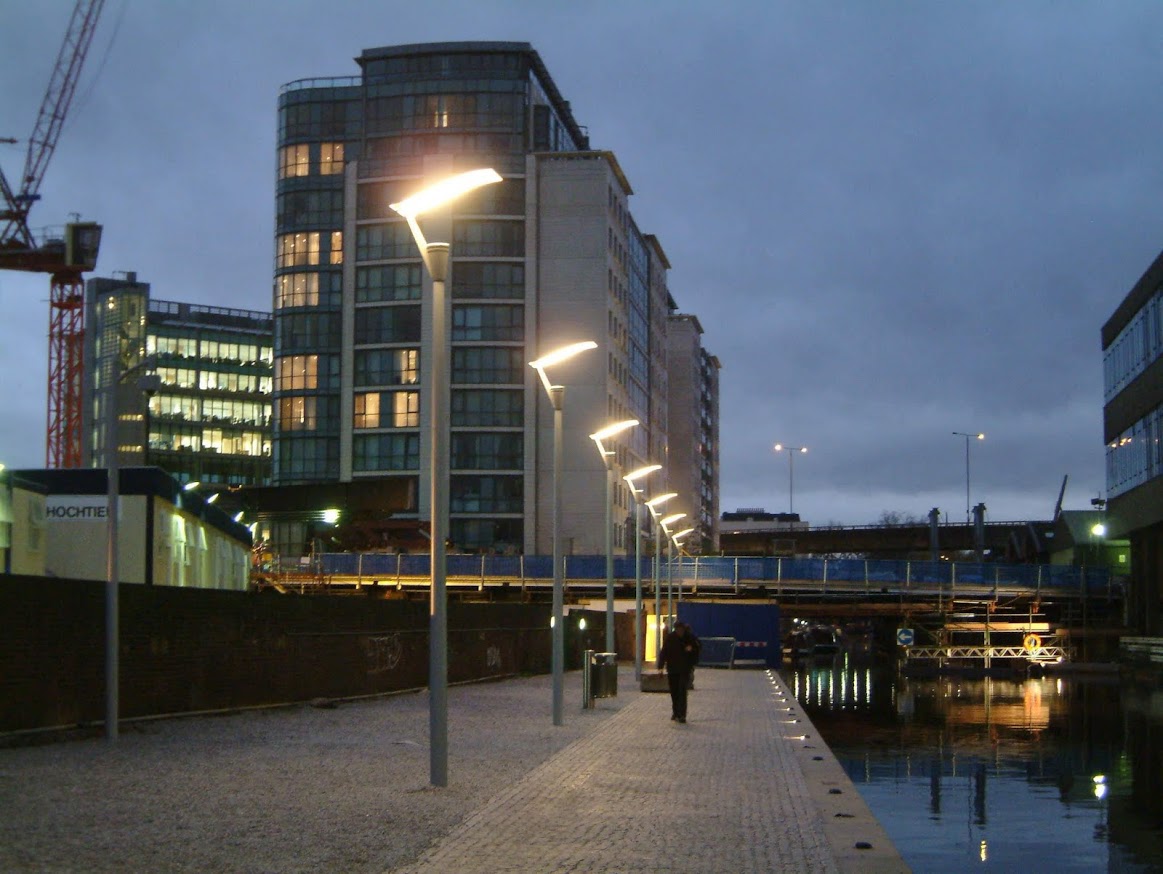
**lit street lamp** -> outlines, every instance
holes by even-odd
[[[641,638],[643,601],[642,597],[641,556],[642,510],[643,502],[640,497],[645,491],[634,486],[636,481],[651,473],[661,469],[661,464],[652,464],[636,469],[623,477],[629,488],[635,503],[635,674],[636,682],[641,680],[643,655],[643,648]]]
[[[789,514],[794,513],[794,461],[795,453],[807,453],[808,447],[785,446],[779,443],[774,445],[774,450],[778,452],[786,450],[788,452],[789,466]]]
[[[105,594],[105,659],[106,679],[105,700],[106,740],[111,743],[117,740],[119,733],[119,584],[120,580],[119,561],[120,448],[118,390],[125,380],[156,363],[152,358],[145,358],[135,365],[119,372],[115,361],[108,361],[110,377],[105,388],[102,404],[105,460],[107,469],[107,568]],[[152,393],[160,387],[160,378],[155,374],[148,374],[138,378],[137,389]],[[144,439],[148,445],[148,431]]]
[[[660,515],[656,507],[677,496],[677,492],[670,492],[655,497],[645,503],[650,513],[654,523],[653,587],[654,591],[654,611],[656,630],[656,648],[655,659],[659,655],[661,644],[661,637],[659,623],[661,612],[660,587],[661,559],[661,535]]]
[[[448,356],[447,311],[445,292],[451,246],[446,242],[427,242],[416,221],[419,216],[448,204],[456,198],[479,187],[501,181],[501,176],[491,169],[477,169],[449,177],[389,207],[406,219],[432,281],[432,334],[428,407],[429,411],[430,547],[429,710],[430,750],[430,781],[433,786],[447,786],[448,742],[447,711],[447,605],[445,546],[448,514],[447,403],[449,384],[446,366]]]
[[[681,539],[694,531],[695,527],[689,527],[671,535],[671,542],[676,550],[678,550],[680,559],[681,559]],[[681,575],[678,586],[678,593],[677,600],[679,605],[681,605],[683,588]]]
[[[673,597],[673,544],[671,540],[671,533],[669,526],[678,520],[686,517],[687,513],[676,513],[667,516],[660,520],[659,524],[662,531],[666,536],[667,542],[667,629],[672,631],[674,622]]]
[[[985,436],[984,433],[976,433],[952,432],[953,436],[960,436],[965,438],[965,458],[966,480],[966,513],[967,525],[971,519],[970,484],[970,439],[984,440]]]
[[[555,350],[531,362],[530,366],[537,371],[553,407],[554,444],[553,449],[553,500],[552,523],[553,569],[552,640],[552,701],[553,725],[563,725],[564,645],[564,610],[562,554],[560,530],[561,500],[561,478],[563,447],[563,424],[564,386],[552,384],[545,372],[546,368],[563,362],[584,351],[597,348],[595,341],[580,341]]]
[[[603,441],[639,425],[639,420],[630,419],[611,424],[590,435],[596,446],[606,468],[605,531],[606,571],[606,652],[615,652],[614,615],[613,552],[613,533],[612,510],[614,481],[613,460],[614,452],[605,448]]]

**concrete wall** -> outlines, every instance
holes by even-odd
[[[424,602],[365,597],[302,596],[126,585],[120,586],[120,717],[125,718],[375,694],[427,686],[428,664],[428,610]],[[0,576],[0,614],[6,617],[5,635],[0,648],[0,732],[103,722],[104,716],[104,584],[87,581]],[[449,682],[456,682],[526,672],[547,673],[551,659],[548,604],[449,604]]]

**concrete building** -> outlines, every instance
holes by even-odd
[[[696,316],[672,312],[668,326],[668,416],[670,447],[668,466],[672,472],[671,485],[680,496],[673,502],[673,511],[687,513],[687,518],[679,522],[681,528],[692,527],[696,529],[682,541],[685,549],[696,554],[716,554],[719,549],[719,360],[703,349],[701,344],[702,326]]]
[[[159,466],[183,483],[195,481],[212,485],[263,485],[269,483],[271,466],[272,324],[270,313],[213,307],[151,299],[149,286],[130,272],[121,278],[95,278],[86,282],[86,336],[84,425],[86,454],[93,466],[106,467],[105,404],[115,390],[116,435],[121,465]]]
[[[1104,439],[1106,443],[1107,517],[1109,538],[1130,540],[1131,581],[1128,596],[1128,614],[1131,625],[1143,634],[1163,635],[1163,254],[1159,255],[1102,326],[1104,381]]]
[[[428,239],[450,241],[452,263],[448,287],[451,354],[449,532],[453,551],[551,552],[552,408],[528,362],[564,343],[593,339],[600,347],[554,369],[552,379],[566,387],[562,535],[566,553],[604,552],[605,467],[588,435],[614,419],[637,418],[642,425],[612,442],[621,473],[648,462],[666,463],[672,486],[680,477],[669,460],[667,335],[669,263],[657,239],[640,231],[629,208],[630,184],[611,151],[594,150],[535,50],[524,42],[467,42],[375,48],[359,55],[360,76],[293,81],[281,90],[279,105],[275,287],[274,484],[357,483],[407,497],[389,511],[398,519],[428,519],[432,323],[431,284],[408,226],[388,205],[453,172],[492,166],[504,178],[421,220]],[[612,504],[618,552],[633,548],[631,497],[619,477]],[[668,483],[656,476],[649,491],[661,491]],[[280,542],[279,532],[262,530],[259,536]]]

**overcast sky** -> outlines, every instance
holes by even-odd
[[[1163,4],[1155,2],[692,2],[302,2],[298,0],[107,0],[76,98],[29,223],[36,227],[65,223],[72,212],[105,225],[97,276],[135,270],[156,298],[269,310],[273,252],[276,110],[279,86],[299,78],[358,75],[354,59],[364,48],[429,41],[508,40],[532,42],[595,148],[614,151],[634,190],[630,205],[641,230],[657,235],[672,264],[669,287],[681,310],[700,317],[704,346],[721,360],[721,507],[789,508],[788,462],[775,442],[810,447],[795,460],[794,508],[810,523],[872,523],[886,510],[922,516],[936,506],[956,522],[965,514],[965,441],[951,432],[986,432],[971,448],[972,503],[983,501],[992,520],[1049,519],[1065,475],[1067,510],[1105,493],[1100,327],[1163,246]],[[0,460],[12,467],[44,466],[49,278],[0,272]],[[14,185],[73,5],[69,0],[0,0],[0,135],[21,141],[0,147],[0,165]]]

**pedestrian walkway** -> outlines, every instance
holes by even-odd
[[[686,725],[670,721],[669,695],[641,693],[635,688],[632,671],[621,667],[618,712],[495,796],[400,874],[559,872],[658,874],[665,872],[895,872],[908,870],[878,823],[776,674],[760,670],[698,670]],[[568,712],[567,719],[585,719],[584,713]]]

